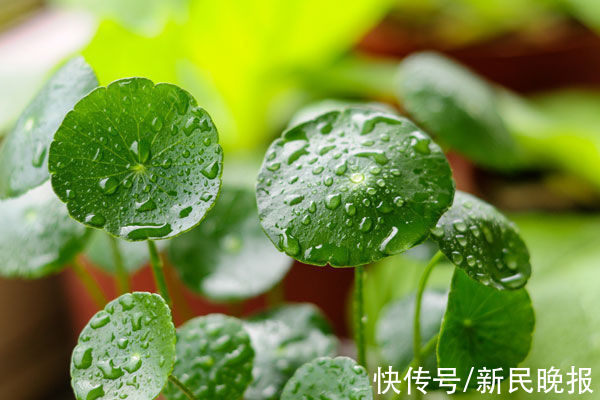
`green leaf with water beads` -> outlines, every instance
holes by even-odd
[[[5,139],[0,149],[0,198],[17,196],[39,185],[48,179],[47,157],[48,149],[53,136],[67,112],[72,109],[76,102],[93,89],[98,86],[98,81],[92,69],[82,57],[77,57],[68,62],[58,70],[54,74],[23,112],[12,130]]]
[[[486,82],[464,67],[441,55],[429,52],[411,55],[402,61],[397,78],[398,94],[405,109],[426,129],[454,149],[482,165],[502,169],[510,168],[516,161],[516,146],[497,111],[497,100],[493,88]]]
[[[222,167],[222,150],[218,143],[218,134],[208,114],[198,106],[191,95],[177,86],[164,83],[154,84],[146,78],[130,78],[116,81],[105,87],[98,88],[78,102],[73,110],[67,114],[50,147],[49,164],[53,187],[60,199],[66,202],[71,216],[86,225],[103,229],[111,234],[128,240],[163,239],[175,236],[196,226],[214,203],[220,188]]]
[[[364,367],[357,364],[353,359],[346,357],[338,357],[334,358],[322,357],[305,364],[299,368],[285,386],[281,398],[283,400],[297,400],[312,399],[335,400],[339,399],[350,400],[373,400],[373,392],[368,374]]]
[[[405,250],[422,241],[430,229],[452,202],[454,186],[449,165],[441,149],[409,120],[377,111],[357,108],[348,108],[323,114],[285,131],[268,149],[258,178],[257,195],[259,214],[263,228],[276,247],[299,261],[316,265],[349,266],[362,265]]]
[[[253,191],[243,189],[237,189],[225,187],[220,195],[218,203],[208,214],[202,224],[193,230],[172,240],[170,246],[170,258],[185,284],[190,288],[215,301],[226,301],[241,300],[261,294],[268,290],[281,280],[291,266],[291,258],[275,250],[262,230],[257,216],[256,201]]]
[[[398,371],[404,371],[413,359],[413,326],[415,306],[415,294],[406,297],[389,304],[382,310],[376,328],[376,338],[381,357]],[[422,299],[421,324],[422,347],[438,334],[446,307],[447,296],[439,292],[430,290],[425,292]],[[432,373],[437,368],[435,354],[431,353],[425,360],[425,365]]]
[[[103,400],[122,399],[151,400],[157,397],[165,385],[174,365],[176,335],[169,308],[160,295],[143,292],[136,292],[123,295],[112,301],[102,310],[95,314],[82,331],[71,358],[71,382],[77,400]]]
[[[284,385],[299,367],[315,358],[335,355],[338,343],[328,322],[318,309],[310,304],[288,304],[257,315],[246,321],[244,325],[250,336],[253,348],[256,352],[253,371],[253,381],[243,397],[247,400],[274,400],[279,399]]]
[[[238,319],[219,314],[214,314],[192,319],[177,329],[177,355],[173,373],[191,392],[198,399],[225,400],[240,399],[252,379],[252,370],[254,355],[249,336]],[[188,400],[185,394],[173,383],[169,383],[162,394],[169,400]]]
[[[361,102],[338,99],[327,99],[311,103],[298,110],[291,118],[288,127],[292,127],[308,121],[312,120],[325,113],[337,110],[342,110],[347,107],[361,108],[376,111],[397,115],[396,110],[388,104],[376,102]]]
[[[455,269],[448,300],[448,304],[439,337],[437,351],[439,368],[456,368],[457,374],[465,384],[472,366],[475,371],[484,367],[490,369],[501,368],[505,371],[516,366],[525,359],[530,350],[535,319],[530,297],[525,289],[510,291],[499,291],[487,286],[482,285],[469,278],[461,269]],[[471,385],[476,385],[476,379],[471,379]]]
[[[76,255],[85,246],[89,233],[87,229],[70,218],[66,208],[56,197],[49,182],[27,192],[19,197],[0,200],[0,220],[3,224],[0,233],[0,276],[24,278],[39,278],[58,271]]]
[[[117,272],[113,250],[110,242],[112,239],[105,231],[95,230],[93,233],[85,252],[86,257],[96,266],[105,271],[111,274],[116,274]],[[133,274],[149,262],[148,245],[144,242],[133,242],[117,239],[117,245],[122,255],[123,265],[128,274]],[[159,250],[163,250],[168,242],[159,241],[155,244]]]
[[[462,268],[473,278],[484,284],[492,286],[497,289],[515,289],[523,287],[531,275],[531,268],[528,249],[523,241],[515,224],[509,220],[492,206],[473,196],[463,192],[457,191],[454,200],[454,204],[440,219],[431,232],[433,237],[438,243],[441,251],[456,265]]]

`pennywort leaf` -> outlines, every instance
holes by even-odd
[[[462,268],[473,278],[484,284],[492,286],[498,289],[516,289],[524,286],[531,275],[531,269],[529,253],[515,224],[509,220],[492,206],[473,196],[457,190],[452,207],[440,218],[437,224],[432,230],[432,236],[438,243],[441,251],[456,265]]]
[[[0,276],[24,278],[39,278],[58,271],[76,255],[85,245],[89,233],[87,229],[70,218],[66,208],[55,196],[49,182],[27,192],[19,197],[0,200],[0,220],[2,224],[0,231]]]
[[[393,115],[360,108],[346,108],[341,111],[329,112],[287,130],[268,149],[258,178],[257,195],[259,214],[264,230],[277,248],[300,261],[315,265],[350,266],[362,265],[405,250],[424,240],[429,230],[452,202],[454,185],[446,158],[439,147],[410,121]]]
[[[91,68],[82,57],[77,57],[68,62],[58,70],[54,74],[20,116],[16,124],[5,139],[0,148],[0,198],[17,196],[41,184],[49,178],[47,164],[48,149],[53,136],[68,111],[73,108],[76,102],[98,85],[97,79]]]
[[[126,398],[140,400],[151,400],[157,397],[166,383],[172,370],[175,359],[175,344],[176,338],[170,310],[165,302],[159,295],[142,292],[125,294],[109,303],[104,310],[98,312],[88,323],[81,333],[71,358],[71,382],[77,400],[116,399]]]
[[[201,225],[191,231],[172,240],[170,247],[170,257],[183,282],[191,289],[215,301],[224,301],[241,300],[261,294],[268,290],[281,280],[291,266],[291,259],[275,250],[262,230],[257,216],[256,201],[253,191],[225,187],[220,195],[219,200]]]
[[[332,356],[336,355],[337,339],[333,334],[330,325],[320,311],[310,304],[289,304],[258,314],[246,321],[244,325],[250,336],[253,348],[256,352],[253,371],[253,381],[243,397],[247,400],[274,400],[279,399],[284,385],[299,367],[317,357]]]
[[[475,371],[484,367],[489,369],[502,368],[506,371],[517,366],[526,357],[530,350],[535,319],[531,301],[525,289],[510,291],[499,291],[481,284],[469,278],[462,270],[457,268],[452,279],[447,308],[442,325],[437,347],[438,363],[441,368],[456,368],[458,376],[465,382],[472,366]],[[476,380],[471,382],[476,385]]]
[[[66,117],[56,133],[50,149],[49,164],[53,187],[60,199],[66,203],[72,217],[88,226],[102,228],[111,234],[131,241],[169,238],[192,228],[199,223],[214,203],[220,189],[222,166],[222,154],[216,129],[206,111],[199,107],[191,95],[177,86],[163,83],[155,84],[145,78],[129,78],[114,82],[106,87],[98,88],[82,99]]]
[[[240,399],[252,379],[252,370],[254,355],[254,351],[251,346],[249,335],[244,329],[241,322],[235,318],[219,314],[212,314],[190,320],[177,329],[177,343],[176,347],[177,355],[173,373],[193,394],[198,399],[210,399],[219,400]],[[188,400],[185,394],[177,387],[173,383],[169,383],[163,394],[168,400]]]
[[[326,399],[373,400],[373,391],[370,383],[370,379],[365,368],[359,365],[349,357],[340,357],[334,358],[322,357],[305,364],[299,368],[285,386],[281,398],[283,400]]]
[[[402,61],[397,80],[399,97],[405,109],[429,132],[454,149],[481,165],[502,169],[510,168],[516,161],[517,148],[498,113],[494,90],[489,84],[469,70],[453,61],[437,53],[423,52],[408,57]]]

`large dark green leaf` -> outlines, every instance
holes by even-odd
[[[56,134],[50,148],[49,165],[54,190],[67,205],[70,215],[86,225],[104,229],[111,234],[130,240],[162,239],[174,236],[197,225],[214,203],[220,188],[222,154],[216,130],[208,114],[198,106],[190,94],[174,85],[162,83],[155,85],[145,78],[130,78],[114,82],[106,87],[98,88],[82,99],[66,117]]]
[[[502,368],[506,371],[515,367],[524,360],[530,350],[535,320],[530,298],[525,289],[510,291],[499,291],[470,279],[462,270],[457,268],[452,281],[447,310],[442,325],[437,347],[438,363],[441,368],[456,368],[457,374],[465,384],[472,367],[475,371],[484,367],[489,369]],[[470,385],[476,385],[476,380],[472,379]]]
[[[301,365],[315,358],[325,356],[334,356],[336,352],[337,341],[331,330],[329,324],[320,312],[313,306],[309,304],[293,304],[279,307],[270,311],[256,315],[245,323],[245,327],[249,334],[256,354],[254,364],[253,375],[254,379],[244,396],[245,400],[275,400],[280,398],[281,391],[288,380]]]
[[[55,196],[49,182],[48,182],[16,198],[0,200],[0,219],[2,226],[0,233],[0,275],[5,277],[38,278],[58,271],[76,255],[84,247],[89,233],[87,229],[70,218],[66,208]]]
[[[81,56],[73,59],[67,63],[54,74],[20,116],[15,126],[5,139],[0,149],[0,197],[7,197],[20,195],[26,191],[39,185],[48,179],[47,157],[48,149],[53,136],[67,112],[72,109],[76,102],[98,85],[95,74]]]
[[[299,260],[314,265],[350,266],[361,265],[405,250],[420,242],[428,235],[428,231],[452,202],[454,187],[449,166],[442,151],[431,139],[408,120],[376,111],[356,108],[347,108],[342,111],[332,111],[287,130],[269,147],[258,179],[257,196],[260,219],[267,234],[276,247]]]
[[[251,190],[226,188],[222,192],[216,205],[208,214],[202,224],[193,230],[172,240],[170,248],[170,258],[185,284],[190,288],[215,301],[223,301],[240,300],[258,295],[268,290],[281,280],[291,266],[291,260],[286,256],[276,251],[262,230],[258,219],[254,194]]]
[[[435,53],[425,52],[410,56],[402,61],[398,76],[398,94],[405,109],[425,128],[453,148],[481,165],[503,169],[509,168],[516,162],[516,146],[498,113],[494,90],[489,84],[467,69],[444,56]]]
[[[111,302],[91,319],[81,333],[71,359],[71,381],[77,400],[109,400],[122,399],[151,400],[156,398],[166,383],[174,365],[176,336],[169,307],[159,295],[141,292],[126,294]]]
[[[238,319],[219,314],[214,314],[192,319],[177,329],[177,356],[173,373],[191,392],[198,399],[225,400],[240,399],[252,378],[252,370],[254,355],[254,351],[251,346],[249,337]],[[185,394],[173,383],[169,383],[163,393],[166,398],[172,400],[188,400]]]
[[[415,306],[415,297],[414,294],[389,304],[382,311],[376,329],[377,341],[382,358],[397,371],[404,371],[413,359],[413,326]],[[421,320],[421,330],[422,346],[438,334],[446,307],[447,295],[434,291],[426,291],[422,299]],[[426,359],[426,365],[436,367],[435,355]]]
[[[457,191],[453,206],[441,217],[436,226],[432,230],[432,236],[438,243],[442,252],[456,265],[462,268],[473,278],[485,284],[500,289],[516,289],[524,286],[531,274],[531,268],[528,249],[520,236],[517,226],[490,205],[466,193]]]
[[[322,357],[305,364],[299,368],[285,386],[281,398],[283,400],[303,400],[308,399],[339,400],[373,400],[373,392],[367,371],[350,358],[346,357],[338,357],[333,359],[328,357]]]

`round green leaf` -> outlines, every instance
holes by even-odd
[[[290,400],[321,399],[336,400],[373,400],[373,392],[367,371],[350,358],[346,357],[338,357],[334,358],[322,357],[305,364],[297,370],[293,376],[284,387],[281,400]]]
[[[437,347],[438,363],[441,368],[456,368],[457,374],[465,383],[472,366],[475,371],[484,367],[489,369],[502,368],[506,371],[517,366],[526,357],[530,350],[535,320],[530,298],[525,289],[510,291],[499,291],[473,281],[461,269],[456,269],[452,280],[447,309],[442,325]],[[476,384],[476,380],[471,379],[471,384]]]
[[[110,242],[112,239],[109,235],[103,231],[98,230],[93,232],[91,239],[85,253],[87,257],[94,265],[111,274],[116,274],[117,270],[112,247]],[[122,256],[123,265],[129,274],[133,274],[143,266],[148,263],[149,259],[148,247],[146,243],[142,242],[133,242],[117,239],[117,244]],[[156,244],[159,250],[162,250],[167,242],[158,241]]]
[[[130,78],[114,82],[107,86],[98,88],[78,102],[73,111],[69,112],[58,130],[50,147],[49,164],[53,188],[66,204],[72,217],[86,225],[103,229],[111,234],[129,240],[162,239],[172,237],[197,225],[212,206],[219,192],[221,181],[222,150],[218,143],[217,132],[208,114],[200,107],[189,93],[174,85],[163,83],[155,85],[145,78]]]
[[[497,102],[493,88],[486,82],[464,67],[441,55],[429,52],[425,52],[410,56],[403,60],[398,75],[398,87],[399,97],[405,109],[426,129],[454,149],[480,164],[486,166],[504,169],[514,164],[515,159],[516,146],[497,111]]]
[[[15,126],[5,139],[0,149],[0,197],[8,197],[17,196],[39,185],[48,179],[47,157],[48,149],[53,136],[67,112],[72,108],[78,100],[98,86],[97,78],[92,70],[82,57],[77,57],[69,61],[54,74],[20,116]]]
[[[314,119],[325,113],[337,110],[342,110],[347,107],[351,107],[367,109],[392,114],[397,114],[394,108],[385,103],[373,102],[361,102],[338,99],[326,99],[306,105],[295,113],[290,120],[288,127],[292,127]]]
[[[382,311],[376,329],[376,339],[381,355],[386,362],[393,366],[395,370],[404,371],[413,359],[413,325],[415,306],[415,295],[413,294],[387,305]],[[438,334],[446,307],[447,295],[434,291],[427,291],[423,294],[421,309],[421,330],[422,346]],[[432,373],[436,367],[435,355],[432,360],[427,360],[425,364],[434,366]]]
[[[285,131],[269,148],[259,175],[257,187],[258,208],[261,222],[268,236],[278,249],[303,262],[316,265],[349,266],[362,265],[405,250],[422,241],[430,229],[452,202],[454,187],[449,166],[440,148],[407,119],[367,109],[347,108],[341,111],[332,111]]]
[[[177,329],[177,356],[173,373],[193,394],[195,398],[200,399],[222,400],[241,399],[244,392],[252,379],[252,369],[254,354],[249,338],[240,321],[234,318],[218,314],[214,314],[192,319]],[[173,383],[169,383],[163,394],[168,400],[188,400],[185,394],[177,387]]]
[[[0,233],[0,276],[24,278],[39,278],[58,271],[76,255],[85,245],[89,231],[83,226],[74,221],[69,217],[66,207],[58,200],[53,192],[49,182],[27,192],[19,197],[0,200],[0,219],[2,226]]]
[[[294,373],[298,367],[315,358],[335,355],[337,346],[337,339],[333,334],[327,321],[320,312],[312,304],[293,304],[279,307],[257,315],[245,322],[245,327],[250,335],[252,345],[256,353],[253,371],[253,381],[243,397],[247,400],[278,400],[284,385]]]
[[[241,189],[224,188],[215,207],[210,211],[202,224],[193,230],[172,240],[170,247],[170,258],[185,284],[190,288],[215,301],[228,301],[245,299],[264,293],[282,279],[291,266],[291,259],[275,250],[262,230],[257,216],[256,201],[253,191]]]
[[[486,285],[490,285],[498,289],[516,289],[524,286],[531,275],[531,268],[528,249],[523,241],[515,224],[510,221],[492,206],[473,196],[457,190],[453,205],[440,219],[437,224],[432,230],[432,237],[437,241],[441,251],[456,265],[462,268],[473,278]]]
[[[91,319],[81,333],[71,359],[71,382],[77,400],[111,400],[115,399],[148,400],[155,399],[164,387],[172,370],[175,359],[175,329],[172,322],[170,310],[160,295],[142,292],[124,294],[111,302]]]

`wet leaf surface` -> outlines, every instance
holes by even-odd
[[[169,238],[192,228],[198,224],[214,203],[220,188],[222,168],[222,151],[219,145],[217,132],[209,116],[187,92],[174,85],[162,83],[156,85],[144,78],[129,78],[116,81],[105,87],[98,88],[82,99],[66,117],[56,134],[50,149],[49,166],[54,190],[67,205],[70,213],[75,219],[89,226],[102,228],[111,234],[131,241]]]
[[[454,187],[449,166],[441,149],[409,120],[376,111],[356,108],[347,108],[342,111],[332,111],[287,130],[269,147],[259,175],[257,187],[257,198],[260,220],[267,234],[277,248],[300,261],[316,265],[349,266],[362,265],[405,250],[424,240],[430,229],[452,202]]]
[[[76,57],[68,62],[58,70],[54,74],[22,113],[13,129],[4,140],[0,149],[0,197],[10,197],[17,196],[41,184],[49,178],[47,163],[48,150],[54,134],[68,111],[73,108],[76,102],[93,89],[98,86],[98,82],[92,69],[82,57]]]
[[[529,252],[515,224],[509,220],[492,206],[473,196],[463,192],[457,191],[454,200],[454,204],[440,219],[437,224],[432,230],[432,238],[438,242],[441,251],[456,265],[463,269],[473,278],[484,284],[489,285],[497,289],[516,289],[524,286],[531,275],[531,269]]]
[[[254,351],[251,346],[249,335],[244,329],[241,322],[235,318],[217,314],[213,314],[192,319],[177,329],[177,356],[173,373],[193,394],[198,399],[210,399],[219,400],[240,399],[252,378],[252,370],[254,355]],[[185,394],[172,383],[168,383],[163,395],[170,400],[188,400]]]
[[[142,292],[126,294],[112,301],[92,318],[80,334],[79,341],[73,352],[71,362],[71,382],[77,400],[105,400],[124,399],[147,400],[155,399],[164,387],[172,370],[175,359],[175,346],[176,336],[170,310],[164,301],[159,295]]]
[[[172,240],[170,247],[170,257],[183,282],[191,289],[214,301],[229,301],[246,299],[264,293],[280,281],[290,268],[292,263],[290,258],[274,249],[261,227],[258,218],[254,193],[250,190],[229,188],[225,187],[220,195],[219,200],[199,227]]]

